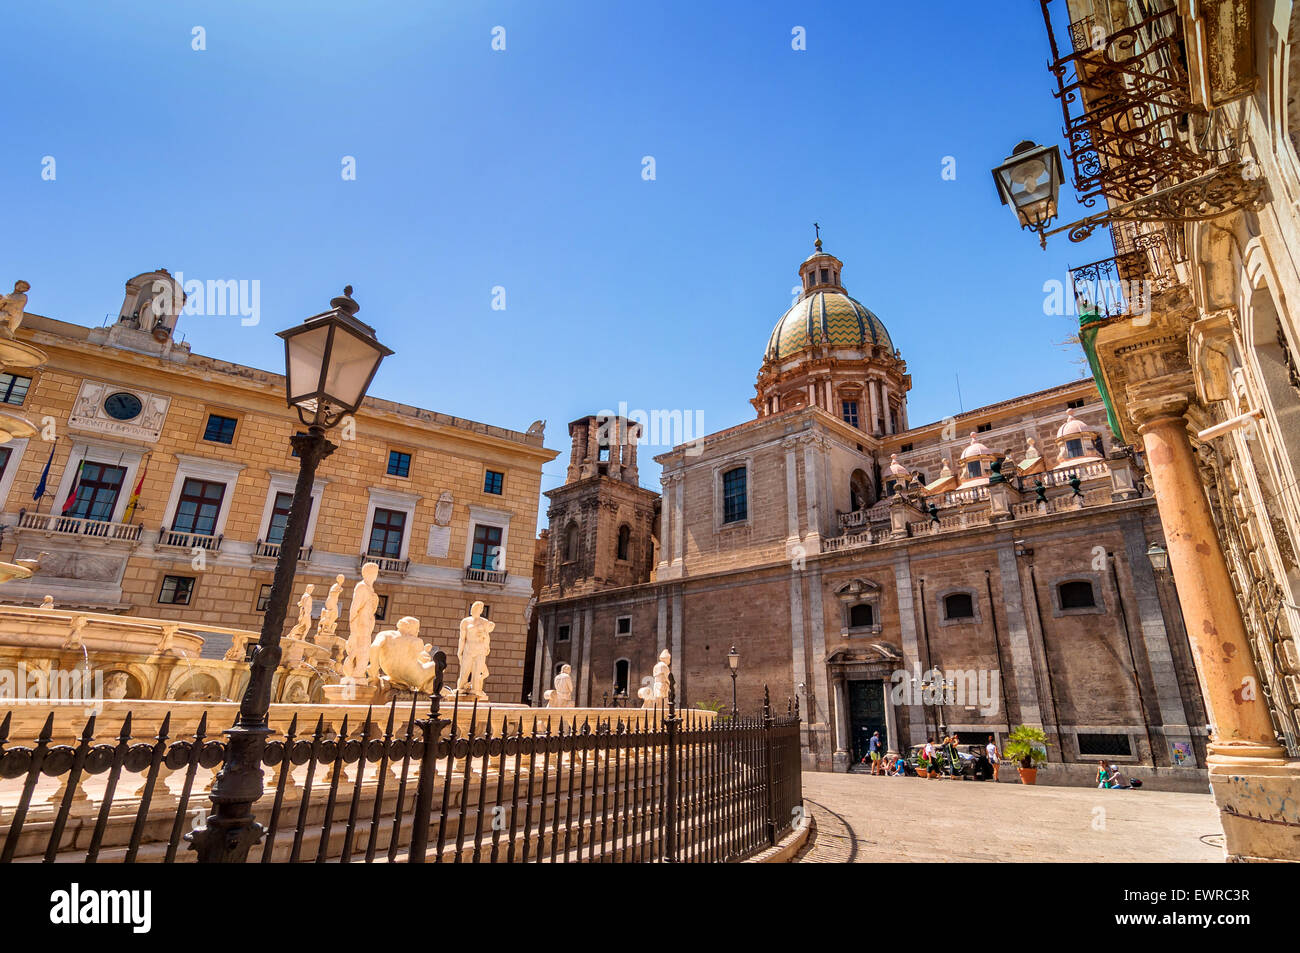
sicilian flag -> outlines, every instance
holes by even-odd
[[[47,483],[55,449],[53,445],[49,458],[43,470],[40,478],[33,492],[33,501],[39,501],[43,497],[47,489]]]
[[[67,496],[61,510],[61,515],[66,516],[76,505],[77,495],[84,466],[84,460],[79,463],[77,471]]]
[[[134,516],[137,508],[142,490],[144,480],[147,473],[148,463],[147,458],[143,469],[136,485],[130,497],[122,519],[122,523],[130,523]]]

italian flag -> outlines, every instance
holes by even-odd
[[[65,516],[75,507],[80,482],[84,465],[84,460],[79,463],[75,477],[61,510],[61,515]]]

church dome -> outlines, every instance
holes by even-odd
[[[771,333],[765,354],[765,361],[781,360],[807,348],[820,345],[867,350],[879,345],[892,353],[893,345],[886,328],[877,316],[855,299],[838,290],[824,290],[806,294],[781,317]]]

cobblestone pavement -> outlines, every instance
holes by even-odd
[[[1211,794],[1200,794],[1036,786],[808,772],[803,774],[803,794],[816,826],[813,837],[796,860],[811,863],[938,861],[1223,862],[1223,832]]]

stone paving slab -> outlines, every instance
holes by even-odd
[[[803,795],[815,823],[815,835],[796,861],[816,863],[867,862],[1223,862],[1223,831],[1212,795],[1206,794],[1019,785],[809,772],[803,774]]]

